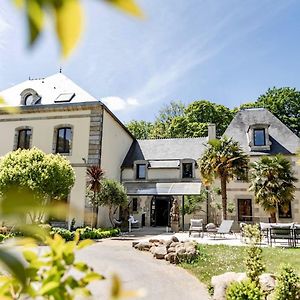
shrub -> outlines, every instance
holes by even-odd
[[[54,236],[55,234],[56,233],[60,235],[65,241],[70,241],[74,239],[74,233],[68,230],[63,228],[53,227],[50,233],[51,236]]]
[[[277,284],[275,290],[275,295],[274,300],[279,300],[283,299],[288,300],[293,300],[300,299],[300,278],[292,267],[288,265],[282,267],[281,271],[277,279]]]
[[[227,289],[226,294],[226,300],[263,300],[264,298],[263,294],[259,286],[257,286],[255,282],[253,282],[250,280],[243,280],[245,281],[231,283]]]

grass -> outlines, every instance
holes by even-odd
[[[200,253],[197,259],[192,263],[182,263],[181,266],[189,271],[196,276],[199,280],[209,286],[212,276],[223,274],[226,272],[245,272],[245,267],[244,263],[246,255],[245,247],[235,247],[223,245],[199,245],[198,249]],[[271,273],[275,273],[279,271],[281,265],[289,263],[300,275],[300,249],[290,248],[271,248],[263,248],[263,262],[266,267],[266,272]]]

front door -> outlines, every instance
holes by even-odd
[[[170,222],[170,211],[171,197],[169,196],[154,196],[151,201],[151,226],[169,226]]]
[[[252,222],[252,200],[250,199],[238,199],[238,220],[244,222]]]

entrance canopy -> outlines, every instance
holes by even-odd
[[[135,187],[127,187],[127,195],[132,196],[142,195],[146,196],[151,195],[175,195],[173,196],[180,195],[199,195],[201,187],[201,183],[199,182],[183,182],[179,183],[156,183],[154,187],[143,188]]]

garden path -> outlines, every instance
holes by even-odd
[[[103,240],[78,252],[77,258],[90,264],[98,272],[104,275],[108,279],[90,285],[95,299],[109,299],[109,292],[111,284],[111,277],[113,273],[119,274],[125,290],[130,290],[143,289],[146,295],[142,298],[130,298],[128,299],[165,300],[203,300],[210,299],[205,286],[185,270],[177,266],[171,265],[165,261],[160,261],[153,258],[149,252],[142,252],[131,248],[132,240],[141,238],[138,232],[119,238]],[[149,237],[154,237],[149,233],[142,238]]]

